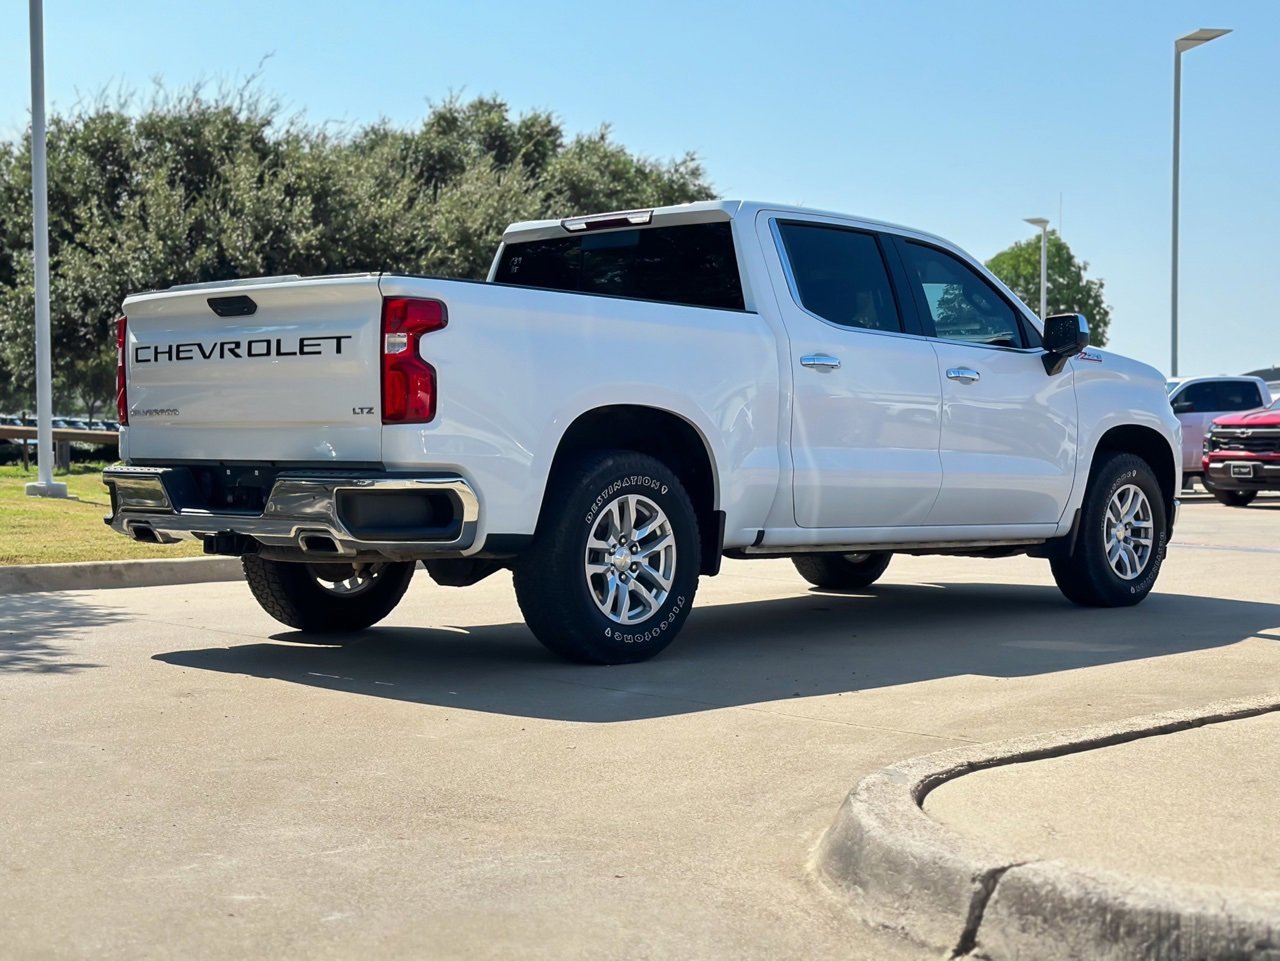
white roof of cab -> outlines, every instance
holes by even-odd
[[[1166,378],[1167,383],[1181,385],[1194,382],[1209,381],[1244,381],[1263,384],[1267,383],[1262,378],[1252,375],[1227,375],[1178,376]]]
[[[767,210],[808,217],[838,218],[874,229],[890,229],[936,240],[950,247],[954,245],[931,234],[903,226],[842,213],[782,204],[736,200],[713,200],[654,208],[647,210],[611,212],[585,218],[577,217],[554,220],[529,221],[512,224],[503,233],[503,242],[520,242],[558,238],[571,235],[564,225],[566,221],[617,218],[622,222],[605,229],[633,229],[637,226],[671,226],[683,223],[701,223],[753,218],[758,211]],[[625,214],[651,214],[649,221],[642,225],[625,222]]]

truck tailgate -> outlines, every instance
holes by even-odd
[[[310,279],[271,279],[140,294],[125,300],[128,416],[127,457],[131,459],[286,462],[378,462],[381,458],[380,389],[380,296],[376,274]]]

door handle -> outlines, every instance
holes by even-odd
[[[805,355],[800,358],[801,365],[808,368],[823,369],[839,369],[841,365],[840,359],[827,354],[813,354],[811,355]]]
[[[980,380],[980,373],[970,368],[964,367],[958,368],[951,368],[946,371],[946,378],[965,384],[973,383]]]

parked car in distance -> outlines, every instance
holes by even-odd
[[[1206,433],[1202,456],[1202,473],[1204,485],[1220,502],[1229,506],[1244,507],[1251,503],[1261,490],[1280,490],[1280,399],[1262,410],[1224,416],[1214,420]]]
[[[12,427],[16,427],[35,426],[35,421],[30,418],[24,418],[22,415],[6,415],[0,416],[0,425]],[[8,441],[8,443],[17,447],[26,446],[33,449],[36,445],[36,441],[32,439],[13,438]]]
[[[1225,414],[1268,408],[1273,399],[1267,384],[1261,378],[1249,376],[1217,376],[1212,377],[1178,378],[1169,380],[1166,385],[1173,410],[1182,426],[1182,464],[1184,489],[1188,488],[1196,477],[1204,483],[1201,464],[1207,427],[1217,418]]]

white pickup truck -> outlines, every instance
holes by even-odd
[[[1087,323],[1077,314],[1038,319],[981,264],[938,236],[865,219],[758,203],[704,203],[513,225],[506,231],[486,282],[380,274],[270,278],[178,288],[130,296],[119,324],[121,463],[106,470],[114,530],[141,541],[199,538],[208,553],[241,556],[253,596],[279,621],[303,631],[356,631],[379,621],[400,601],[418,560],[441,585],[464,586],[509,567],[526,622],[547,648],[576,661],[619,664],[651,658],[674,638],[690,611],[700,576],[717,574],[721,558],[791,557],[802,576],[823,590],[865,589],[883,573],[893,553],[1046,557],[1064,595],[1083,606],[1134,605],[1153,588],[1173,525],[1181,482],[1179,427],[1155,368],[1087,347]]]

